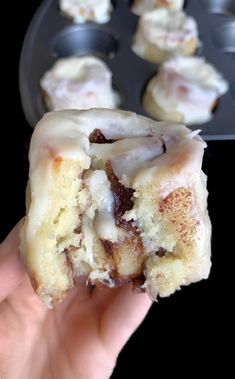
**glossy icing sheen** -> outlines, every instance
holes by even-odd
[[[147,90],[151,92],[152,96],[165,112],[180,112],[183,116],[183,122],[188,123],[197,123],[209,121],[212,117],[211,112],[213,105],[219,96],[227,92],[228,88],[228,83],[216,69],[202,58],[194,57],[176,57],[162,64],[158,74],[150,81]]]
[[[89,187],[91,194],[93,203],[95,208],[97,208],[97,214],[94,223],[94,227],[99,238],[103,240],[108,240],[112,242],[117,242],[117,229],[115,224],[114,211],[114,201],[109,182],[105,171],[101,170],[94,170],[88,174],[85,178],[85,184]]]
[[[100,107],[109,108],[115,108],[116,106],[117,99],[112,89],[112,73],[104,62],[99,59],[94,57],[87,56],[85,57],[71,57],[58,60],[50,70],[45,73],[41,80],[41,86],[43,90],[47,95],[46,99],[49,110],[74,109],[84,109]]]
[[[60,0],[60,8],[62,11],[73,19],[75,23],[83,23],[87,21],[93,21],[99,23],[103,23],[107,22],[110,18],[110,13],[112,10],[111,0]]]
[[[192,140],[200,161],[205,145],[201,138],[182,125],[169,125],[165,123],[159,123],[133,113],[107,110],[95,109],[87,111],[71,111],[52,112],[45,115],[39,123],[33,134],[29,155],[30,163],[30,178],[32,199],[31,200],[29,233],[33,234],[45,215],[47,207],[47,199],[48,190],[53,180],[51,169],[54,159],[60,157],[79,161],[83,169],[89,169],[91,165],[91,158],[95,156],[99,159],[110,160],[116,175],[128,185],[133,186],[139,186],[154,175],[153,167],[159,163],[161,164],[160,155],[165,160],[171,158],[171,151],[179,142]],[[105,214],[104,223],[111,217],[112,202],[105,172],[97,170],[85,179],[93,187],[94,179],[107,195],[107,202],[101,206],[101,216]],[[110,144],[97,144],[89,142],[89,136],[95,128],[100,129],[107,139],[120,140]],[[167,147],[167,153],[161,155],[164,151],[163,142]],[[115,240],[115,232],[111,231],[112,236]],[[104,229],[101,225],[99,235]],[[181,186],[185,180],[181,178]],[[96,194],[94,198],[101,195]]]

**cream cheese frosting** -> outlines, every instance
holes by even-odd
[[[117,96],[112,89],[112,74],[107,65],[98,58],[90,56],[86,56],[84,57],[70,57],[57,60],[52,68],[45,73],[40,82],[41,87],[45,94],[45,100],[49,109],[51,110],[72,109],[105,108],[115,108],[118,101]]]
[[[218,71],[210,64],[206,62],[204,58],[194,57],[176,57],[162,64],[157,75],[153,77],[147,87],[146,92],[151,93],[153,100],[167,113],[176,112],[182,115],[182,121],[187,124],[208,122],[212,117],[212,109],[214,104],[220,96],[227,92],[228,88],[228,83]]]
[[[72,18],[75,23],[83,23],[87,21],[93,21],[99,23],[104,23],[110,20],[110,14],[112,10],[112,5],[110,0],[60,0],[60,9],[67,15]]]
[[[135,0],[132,6],[132,11],[138,15],[141,15],[153,10],[157,8],[165,8],[171,10],[180,10],[182,9],[184,4],[184,0]]]

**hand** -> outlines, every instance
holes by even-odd
[[[18,255],[18,236],[20,225],[18,224],[0,246],[0,378],[7,379],[26,379],[30,378],[39,379],[68,379],[72,378],[101,379],[109,378],[114,368],[118,354],[148,312],[151,302],[146,294],[137,295],[132,293],[130,284],[117,289],[99,288],[92,289],[83,285],[79,285],[70,292],[63,303],[56,305],[53,310],[48,310],[38,299],[33,290],[28,277]]]

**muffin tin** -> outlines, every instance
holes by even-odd
[[[143,59],[134,54],[131,49],[132,40],[138,21],[138,16],[134,15],[130,9],[131,1],[125,0],[119,0],[113,1],[114,9],[109,22],[105,24],[88,23],[82,24],[74,24],[59,11],[59,0],[44,0],[36,12],[28,29],[23,46],[20,63],[20,89],[22,104],[27,121],[33,127],[47,110],[44,104],[39,82],[45,71],[49,69],[57,59],[72,55],[95,55],[103,59],[110,68],[113,74],[113,86],[119,92],[121,99],[121,104],[120,108],[148,116],[141,106],[141,98],[144,90],[149,80],[157,71],[159,66]],[[203,56],[221,72],[230,84],[230,89],[220,100],[213,118],[210,122],[200,125],[190,125],[191,129],[201,129],[203,137],[208,140],[215,139],[235,139],[235,1],[217,0],[186,0],[184,10],[197,20],[202,45],[197,54]]]

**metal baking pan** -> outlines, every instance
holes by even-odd
[[[110,68],[113,74],[113,85],[120,93],[122,109],[133,111],[148,116],[141,106],[141,98],[145,87],[150,78],[157,72],[159,66],[143,59],[134,54],[131,49],[132,39],[137,25],[138,17],[130,11],[131,0],[113,0],[114,9],[110,21],[105,24],[87,23],[79,25],[74,24],[59,11],[59,0],[44,0],[36,12],[28,29],[23,46],[20,63],[20,91],[23,109],[28,122],[33,127],[47,110],[44,104],[40,88],[39,82],[45,71],[49,69],[58,58],[74,55],[80,55],[89,54],[101,57]],[[201,125],[190,126],[191,129],[201,129],[203,137],[208,140],[229,139],[235,139],[235,0],[186,0],[184,10],[197,20],[202,45],[197,54],[203,56],[219,70],[229,82],[230,90],[222,97],[211,121]]]

